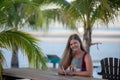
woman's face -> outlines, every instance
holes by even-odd
[[[75,52],[78,51],[80,48],[80,44],[78,40],[74,39],[73,38],[70,42],[70,47],[74,53]]]

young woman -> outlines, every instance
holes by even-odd
[[[92,62],[90,54],[85,51],[83,47],[82,42],[80,38],[77,34],[72,34],[69,38],[65,49],[63,55],[63,57],[59,66],[58,74],[62,75],[66,75],[64,74],[68,75],[83,76],[91,77],[93,72],[93,69]]]

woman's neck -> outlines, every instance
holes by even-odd
[[[80,50],[76,52],[75,52],[73,56],[75,58],[79,58],[83,56],[84,51]]]

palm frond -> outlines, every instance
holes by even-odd
[[[5,60],[1,49],[0,51],[0,80],[2,80],[2,76],[1,78],[2,74],[3,66],[2,67],[4,60]],[[0,46],[0,48],[1,48],[1,47]]]
[[[23,53],[24,54],[28,56],[28,59],[29,63],[34,65],[34,67],[39,68],[40,68],[41,65],[42,68],[46,68],[47,67],[46,64],[45,56],[42,51],[40,47],[39,46],[38,41],[40,41],[33,36],[32,35],[22,31],[17,31],[13,29],[9,30],[3,31],[0,33],[0,44],[1,42],[4,46],[5,47],[10,49],[14,48],[14,43],[18,46],[19,50],[20,48]]]

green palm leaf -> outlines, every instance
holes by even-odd
[[[40,41],[33,36],[25,32],[21,31],[17,31],[13,29],[9,30],[3,31],[0,33],[0,43],[2,43],[2,45],[6,48],[13,49],[14,47],[14,42],[18,47],[23,53],[23,54],[27,55],[28,59],[28,60],[30,63],[32,65],[37,68],[42,68],[42,69],[46,68],[46,60],[44,55],[42,51],[41,50],[41,49],[38,45],[38,41]]]

